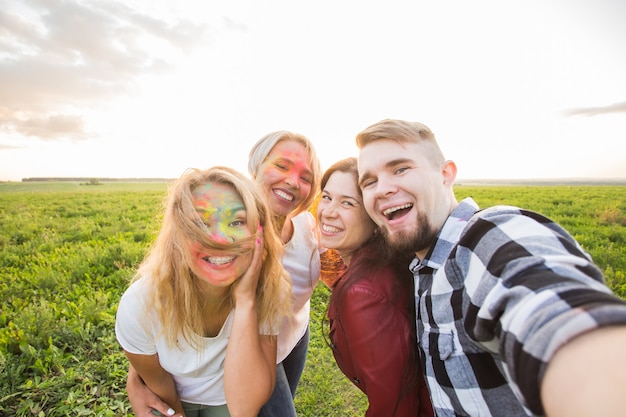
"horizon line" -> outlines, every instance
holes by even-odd
[[[531,183],[535,184],[539,183],[552,184],[557,183],[576,184],[574,183],[587,184],[591,183],[600,184],[622,184],[626,185],[626,177],[541,177],[537,178],[457,178],[453,184],[458,185],[485,184],[522,184]],[[154,177],[108,177],[86,176],[61,177],[56,176],[52,177],[27,177],[20,180],[0,180],[1,183],[14,182],[45,182],[84,181],[91,181],[95,180],[103,182],[168,182],[176,180],[178,178]]]

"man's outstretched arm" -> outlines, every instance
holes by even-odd
[[[559,349],[548,365],[541,387],[541,396],[546,415],[550,417],[607,416],[626,416],[624,401],[626,397],[626,355],[624,351],[626,344],[626,326],[612,326],[597,329],[579,336]]]

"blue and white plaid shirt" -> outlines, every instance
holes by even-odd
[[[626,303],[617,297],[604,285],[602,274],[575,240],[560,226],[541,215],[514,207],[499,206],[480,211],[475,202],[470,198],[462,201],[447,220],[430,252],[423,260],[415,259],[409,266],[415,277],[418,341],[434,408],[438,416],[512,416],[543,415],[540,397],[540,385],[548,361],[559,347],[574,337],[603,325],[626,324]]]

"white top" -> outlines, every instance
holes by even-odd
[[[283,265],[292,279],[293,317],[285,320],[281,326],[278,337],[277,363],[282,362],[289,354],[304,334],[308,326],[310,313],[310,299],[314,289],[319,280],[321,267],[320,260],[320,251],[316,221],[310,212],[306,211],[299,214],[292,219],[294,230],[292,238],[285,246]]]
[[[233,311],[231,311],[218,335],[214,337],[202,337],[202,346],[199,350],[187,344],[182,336],[178,341],[180,349],[168,346],[165,339],[161,334],[162,326],[154,309],[147,310],[145,306],[151,283],[149,279],[142,278],[130,285],[121,298],[117,312],[115,328],[117,339],[123,349],[134,354],[150,355],[158,353],[160,365],[173,376],[181,401],[198,404],[211,405],[226,405],[224,390],[224,364],[227,346],[231,331],[234,317]]]

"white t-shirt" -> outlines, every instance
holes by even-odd
[[[293,309],[294,316],[290,319],[285,319],[280,329],[278,341],[277,363],[282,362],[288,355],[304,334],[309,323],[310,309],[310,299],[315,287],[319,280],[321,267],[320,262],[320,250],[317,231],[317,225],[314,217],[310,212],[306,211],[299,214],[292,219],[294,230],[292,238],[285,246],[283,265],[291,277],[292,281]]]
[[[127,351],[134,354],[151,355],[157,353],[162,367],[173,376],[181,401],[198,404],[211,405],[226,405],[224,390],[224,364],[228,342],[231,332],[235,312],[231,311],[218,335],[214,337],[202,337],[202,349],[197,349],[187,344],[182,336],[178,341],[180,348],[168,346],[165,339],[161,334],[162,326],[154,309],[147,310],[145,306],[151,283],[148,278],[142,278],[130,285],[121,298],[117,312],[115,329],[118,342]]]

